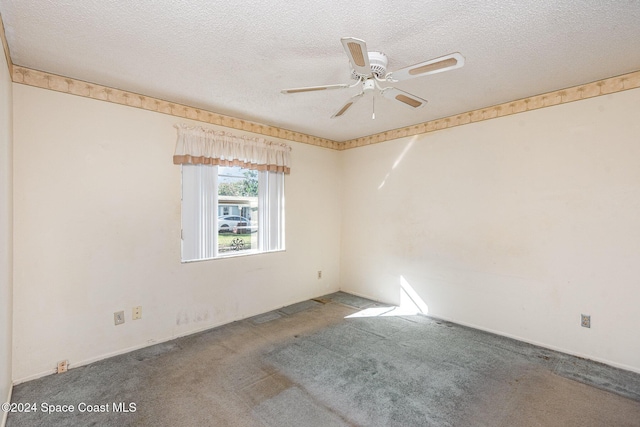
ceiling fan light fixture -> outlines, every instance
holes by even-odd
[[[374,80],[370,78],[370,79],[365,80],[363,83],[363,92],[366,92],[375,90],[376,86],[375,84],[375,80]]]

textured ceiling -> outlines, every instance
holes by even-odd
[[[180,103],[247,120],[340,141],[398,128],[634,71],[640,70],[640,0],[510,0],[328,1],[254,1],[234,2],[214,0],[0,0],[0,7],[11,55],[14,64]],[[384,97],[376,96],[376,119],[372,120],[372,95],[367,95],[341,118],[329,119],[358,88],[284,95],[279,90],[286,88],[351,82],[349,64],[339,39],[346,36],[364,39],[369,49],[387,53],[390,71],[457,51],[467,59],[463,68],[397,83],[397,87],[430,101],[424,109],[412,111]]]

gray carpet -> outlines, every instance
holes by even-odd
[[[176,340],[19,385],[14,388],[13,402],[36,403],[37,413],[9,413],[7,426],[203,426],[536,426],[640,426],[640,375],[424,316],[374,317],[344,318],[365,308],[377,306],[375,302],[339,292]],[[42,413],[43,404],[74,405],[74,413]],[[81,403],[109,408],[109,412],[99,413],[79,412]],[[114,412],[119,403],[130,409],[129,403],[135,404],[135,412]]]

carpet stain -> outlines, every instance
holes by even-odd
[[[266,400],[270,399],[278,395],[294,385],[286,376],[276,373],[253,383],[245,387],[237,392],[238,395],[251,406],[259,405]]]

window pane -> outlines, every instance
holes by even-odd
[[[260,242],[262,251],[284,250],[284,174],[280,173],[263,171],[259,175],[260,179],[259,183],[260,189],[260,223],[262,227],[260,231]]]
[[[257,171],[236,167],[218,167],[218,253],[222,255],[226,253],[253,251],[258,250],[258,202],[259,180]]]
[[[182,165],[182,261],[191,261],[211,258],[215,256],[215,241],[210,238],[215,230],[216,223],[215,219],[216,203],[215,193],[217,186],[217,167],[198,165]]]
[[[272,172],[258,172],[236,167],[215,167],[200,165],[182,165],[182,262],[210,259],[238,254],[284,250],[284,174]]]

